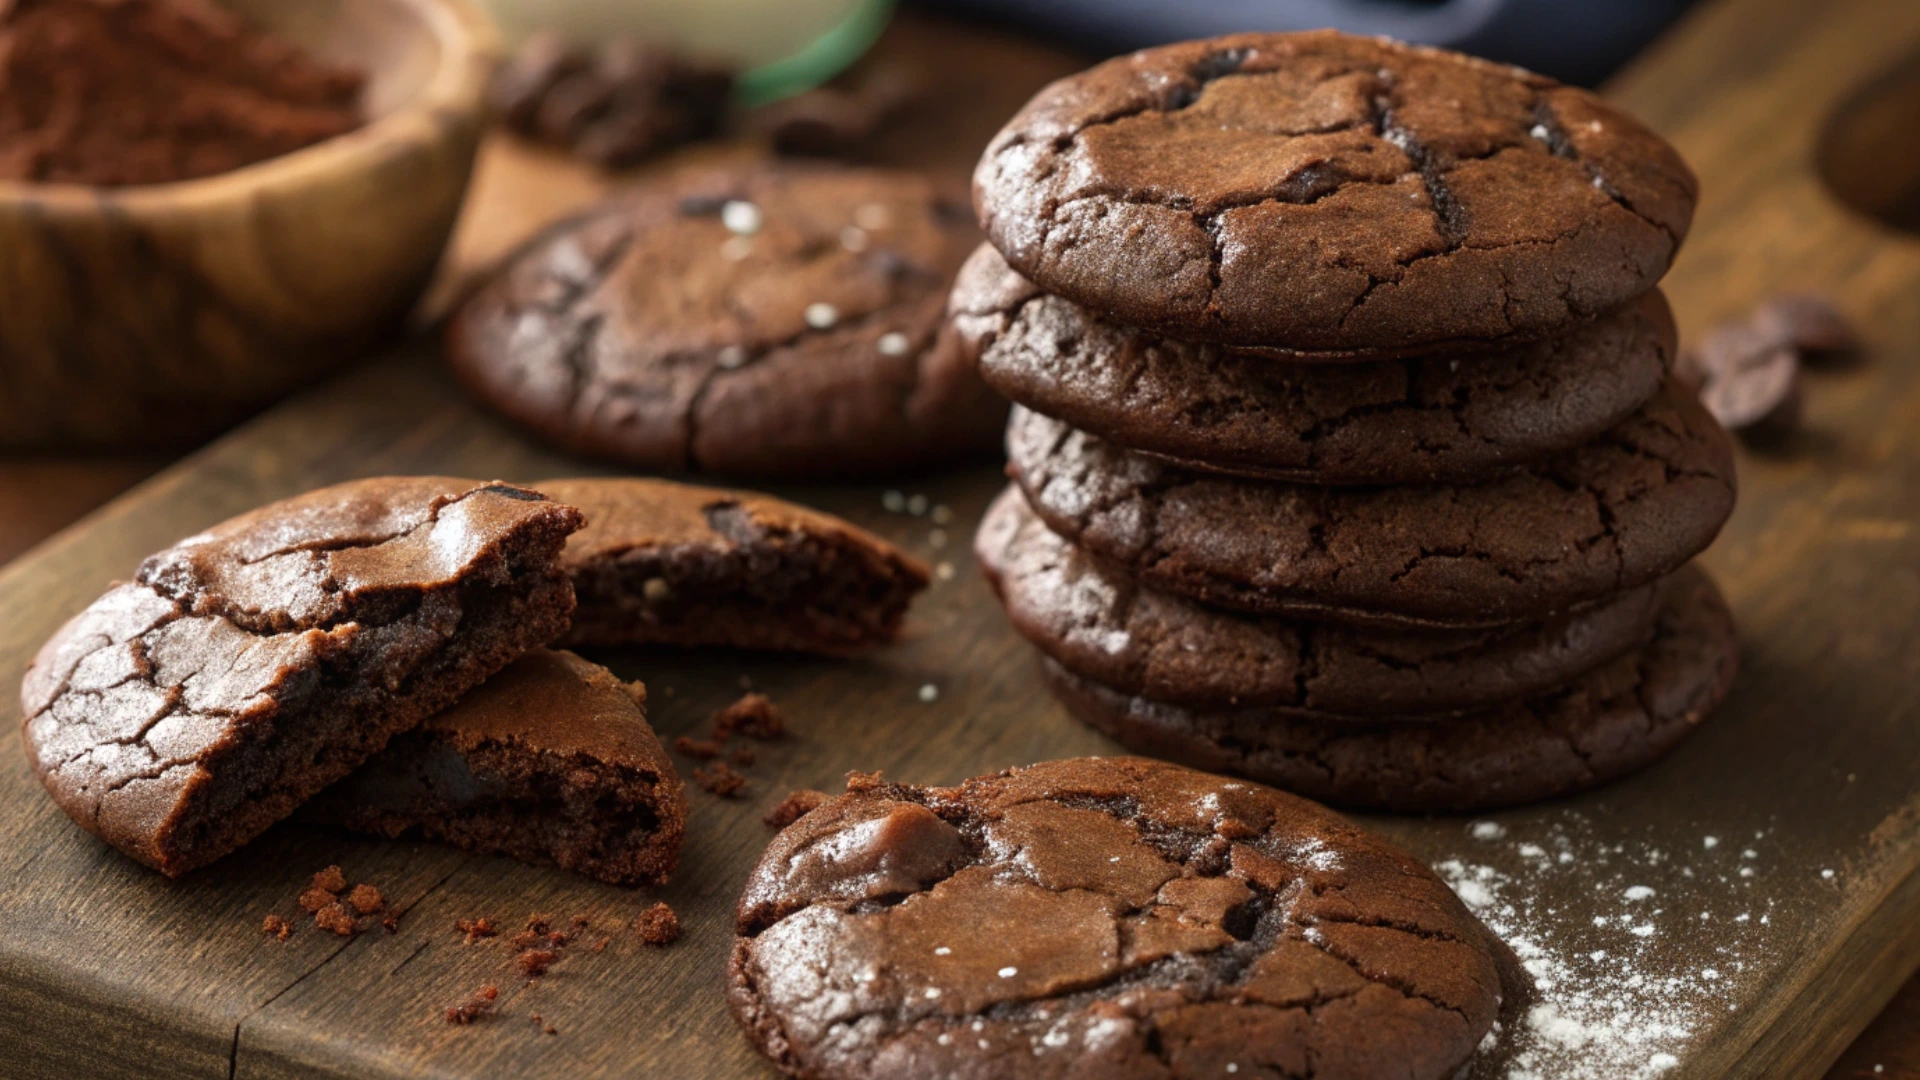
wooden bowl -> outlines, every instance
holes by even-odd
[[[368,73],[365,126],[308,148],[218,176],[167,184],[113,188],[0,181],[0,448],[180,447],[204,438],[316,377],[352,364],[371,344],[396,331],[426,286],[449,236],[470,177],[483,121],[485,87],[498,48],[490,21],[462,0],[224,0],[232,9],[324,59],[353,65]]]

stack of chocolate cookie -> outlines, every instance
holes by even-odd
[[[1714,586],[1687,562],[1713,539],[1734,504],[1730,442],[1692,396],[1669,385],[1675,327],[1656,285],[1688,227],[1695,180],[1667,143],[1585,91],[1470,57],[1329,33],[1240,36],[1153,49],[1109,62],[1044,89],[990,145],[976,175],[976,204],[990,240],[962,271],[951,309],[989,384],[1017,403],[1007,439],[1014,486],[989,512],[976,546],[1016,628],[1044,651],[1046,678],[1075,715],[1137,750],[1253,777],[1343,805],[1411,810],[1466,809],[1522,802],[1592,785],[1653,761],[1722,700],[1737,662],[1731,620]]]

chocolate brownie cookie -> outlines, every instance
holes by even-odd
[[[1498,942],[1424,865],[1318,806],[1274,791],[1148,760],[1085,758],[1047,762],[943,788],[910,787],[865,777],[779,834],[754,870],[739,905],[729,999],[748,1036],[788,1076],[810,1080],[885,1076],[1005,1078],[1291,1076],[1433,1080],[1451,1076],[1489,1031],[1507,994]]]
[[[1198,711],[1126,695],[1042,659],[1049,686],[1073,715],[1134,751],[1254,778],[1335,805],[1400,812],[1464,812],[1525,803],[1589,788],[1635,771],[1663,756],[1718,706],[1729,691],[1739,660],[1731,615],[1708,577],[1691,566],[1663,585],[1665,595],[1654,638],[1647,647],[1595,670],[1558,691],[1446,722],[1360,726],[1281,717],[1268,710]]]
[[[1311,483],[1344,484],[1465,482],[1587,442],[1625,418],[1655,395],[1675,359],[1675,328],[1665,300],[1657,290],[1561,335],[1462,359],[1441,356],[1337,365],[1289,363],[1216,346],[1177,342],[1098,320],[1084,308],[1041,292],[1011,269],[990,246],[981,247],[962,270],[952,300],[953,318],[991,387],[1015,401],[1128,449],[1161,456],[1188,467]]]
[[[482,853],[502,853],[528,862],[548,863],[616,884],[663,883],[676,868],[688,809],[682,783],[645,716],[645,687],[622,682],[605,669],[568,652],[540,649],[519,659],[453,706],[393,740],[384,751],[308,805],[310,817],[391,838],[411,833]]]
[[[1148,586],[1249,612],[1400,625],[1491,625],[1532,618],[1645,584],[1675,569],[1713,540],[1734,502],[1734,467],[1729,439],[1692,396],[1670,385],[1638,413],[1594,441],[1493,481],[1471,486],[1336,488],[1268,483],[1191,473],[1119,449],[1045,417],[1018,408],[1008,432],[1011,471],[1037,512],[1053,530]]]
[[[990,144],[975,173],[975,202],[987,234],[1012,265],[1049,292],[1086,306],[1108,320],[1185,340],[1339,356],[1410,355],[1548,333],[1610,311],[1658,282],[1690,224],[1697,183],[1673,149],[1638,122],[1588,93],[1524,71],[1447,52],[1327,32],[1247,34],[1145,49],[1056,82],[1039,93]]]
[[[980,562],[1018,632],[1066,668],[1125,693],[1196,708],[1263,707],[1278,713],[1340,717],[1435,717],[1546,691],[1645,643],[1657,609],[1654,587],[1646,586],[1538,621],[1484,630],[1372,630],[1235,615],[1144,588],[1111,574],[1039,523],[1017,491],[1009,490],[988,510],[975,543]]]
[[[63,627],[41,650],[23,681],[24,734],[31,759],[53,798],[79,824],[137,860],[175,877],[237,848],[410,729],[530,649],[563,635],[574,603],[571,583],[556,561],[567,535],[582,525],[579,512],[522,487],[438,477],[370,478],[315,491],[241,515],[145,560],[132,583],[118,585]]]
[[[893,545],[843,520],[767,496],[644,479],[576,479],[545,482],[536,486],[586,513],[588,526],[571,538],[561,558],[580,598],[569,640],[581,644],[664,644],[786,650],[841,656],[868,651],[894,641],[911,600],[931,579],[925,565]]]
[[[673,177],[614,200],[537,238],[462,307],[448,325],[448,362],[477,396],[514,420],[567,449],[651,470],[704,470],[741,475],[796,477],[899,473],[992,454],[1005,416],[1005,404],[985,387],[943,317],[952,276],[979,237],[963,208],[943,200],[928,180],[908,174],[843,167],[756,166]]]

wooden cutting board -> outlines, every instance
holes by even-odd
[[[1591,795],[1479,819],[1368,819],[1444,871],[1533,956],[1552,986],[1527,1059],[1539,1076],[1816,1076],[1920,962],[1920,313],[1920,242],[1837,205],[1813,167],[1825,118],[1857,85],[1920,48],[1920,7],[1861,0],[1722,0],[1699,11],[1613,87],[1616,95],[1676,141],[1701,173],[1709,194],[1669,289],[1688,335],[1783,285],[1835,292],[1872,343],[1864,366],[1811,379],[1808,434],[1778,454],[1743,456],[1741,507],[1706,562],[1724,584],[1744,631],[1746,670],[1723,712],[1656,769]],[[373,843],[288,824],[231,858],[175,884],[137,867],[74,828],[43,795],[20,753],[0,753],[0,1072],[25,1077],[753,1077],[767,1074],[726,1016],[720,987],[734,895],[769,835],[759,816],[793,787],[835,788],[849,768],[937,783],[1032,760],[1115,749],[1065,717],[1040,690],[1028,651],[1007,630],[966,552],[972,527],[1000,481],[987,469],[899,487],[951,513],[950,523],[886,509],[882,485],[779,491],[847,516],[952,569],[919,604],[908,642],[870,661],[840,663],[696,653],[609,653],[600,658],[653,687],[653,714],[664,737],[695,730],[748,684],[775,696],[798,735],[762,751],[745,798],[728,802],[695,790],[684,869],[667,889],[644,893],[425,844]],[[12,686],[42,639],[147,553],[244,508],[328,482],[388,472],[443,472],[526,481],[590,469],[540,448],[464,403],[423,343],[279,408],[122,498],[0,573],[0,685]],[[936,73],[946,116],[899,136],[893,155],[957,171],[1026,92],[1074,62],[947,27],[908,23],[886,48]],[[457,272],[599,189],[601,182],[509,145],[493,149],[453,265]],[[259,933],[266,914],[293,916],[308,875],[334,862],[405,910],[396,930],[343,941],[305,924],[284,944]],[[484,915],[512,931],[534,912],[592,924],[537,987],[522,986],[503,941],[463,945],[453,922]],[[655,898],[672,903],[689,931],[672,949],[647,949],[623,925]],[[447,1025],[441,1012],[484,982],[502,987],[499,1014],[470,1028]],[[1478,1061],[1475,1076],[1508,1076],[1516,1066],[1510,1046]]]

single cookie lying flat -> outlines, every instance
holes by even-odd
[[[1433,718],[1547,691],[1645,643],[1652,631],[1658,598],[1650,585],[1545,620],[1484,630],[1373,630],[1235,615],[1136,585],[1107,571],[1042,525],[1016,490],[1008,490],[989,509],[976,540],[977,556],[1016,630],[1065,668],[1117,690],[1171,704],[1202,708],[1262,707],[1281,716]]]
[[[413,833],[482,853],[502,853],[528,862],[548,863],[616,884],[658,883],[669,879],[679,858],[687,810],[683,785],[645,716],[645,687],[620,682],[612,673],[569,652],[541,649],[524,656],[448,709],[394,739],[383,752],[311,803],[302,815],[391,838]]]
[[[1691,395],[1671,385],[1639,412],[1593,442],[1493,481],[1469,486],[1338,488],[1267,483],[1186,472],[1117,448],[1037,414],[1017,409],[1008,434],[1010,470],[1045,523],[1093,555],[1151,587],[1228,607],[1265,614],[1391,625],[1494,625],[1537,617],[1639,586],[1671,572],[1709,544],[1731,512],[1734,499],[1734,461],[1728,437]]]
[[[1142,759],[1080,759],[1047,762],[946,788],[917,788],[864,778],[778,835],[753,872],[738,908],[729,1000],[748,1035],[787,1076],[816,1080],[862,1077],[1216,1077],[1234,1074],[1425,1080],[1452,1076],[1492,1026],[1505,995],[1499,944],[1446,887],[1416,860],[1315,805],[1268,789]]]
[[[1611,310],[1657,283],[1690,225],[1697,182],[1672,148],[1642,125],[1589,93],[1526,72],[1448,52],[1327,32],[1246,34],[1142,50],[1054,83],[1039,93],[991,142],[975,173],[975,202],[990,240],[1015,268],[1046,290],[1096,311],[1102,318],[1186,340],[1337,356],[1408,355],[1546,334]]]
[[[1589,441],[1628,416],[1656,394],[1675,360],[1675,328],[1666,300],[1656,290],[1558,336],[1469,357],[1436,356],[1340,365],[1292,363],[1215,346],[1179,342],[1098,320],[1087,309],[1042,292],[1011,269],[992,247],[982,246],[962,270],[951,301],[954,323],[975,353],[987,384],[1010,399],[1130,450],[1152,453],[1188,467],[1311,483],[1370,484],[1474,481]]]
[[[1664,755],[1724,701],[1738,667],[1738,651],[1731,615],[1706,574],[1689,566],[1663,585],[1666,594],[1654,638],[1648,646],[1581,677],[1563,689],[1481,713],[1441,722],[1360,727],[1279,716],[1268,710],[1198,711],[1126,695],[1042,659],[1048,685],[1071,713],[1134,751],[1257,779],[1337,806],[1399,812],[1465,812],[1528,803],[1590,788],[1645,767]]]
[[[473,392],[497,410],[565,448],[651,470],[704,470],[739,475],[794,477],[893,474],[991,455],[1006,413],[1004,403],[983,385],[942,316],[952,276],[978,239],[970,219],[919,176],[874,170],[753,166],[674,178],[616,199],[535,239],[458,311],[448,326],[448,361]]]
[[[578,511],[520,487],[437,477],[365,479],[308,493],[244,514],[145,560],[132,583],[119,585],[65,625],[41,650],[23,681],[24,733],[33,764],[56,801],[79,824],[130,856],[176,877],[237,848],[381,749],[394,734],[412,728],[524,653],[565,633],[574,601],[572,586],[556,560],[565,538],[582,524]]]
[[[867,651],[894,641],[911,600],[931,580],[926,566],[895,546],[840,519],[766,496],[650,479],[549,480],[536,487],[586,513],[588,526],[570,539],[561,561],[573,579],[579,600],[569,641],[585,645],[637,644],[712,645],[845,656]]]

